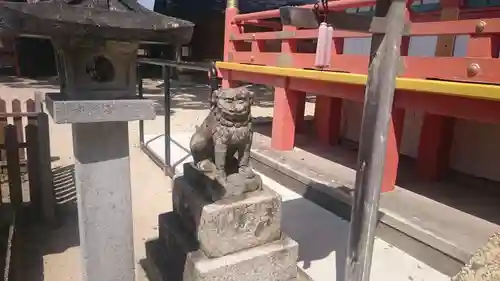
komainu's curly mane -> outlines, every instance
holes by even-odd
[[[253,93],[246,86],[244,87],[225,89],[219,89],[213,93],[212,107],[211,111],[192,137],[190,143],[190,147],[195,164],[199,166],[207,161],[213,163],[216,168],[218,176],[222,179],[226,178],[228,171],[227,163],[234,162],[227,159],[236,156],[238,165],[238,172],[254,175],[249,166],[250,150],[253,132],[252,127],[251,107],[253,100]]]

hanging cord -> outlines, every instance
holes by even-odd
[[[313,8],[315,12],[318,19],[322,19],[322,22],[326,22],[328,13],[328,0],[319,0],[314,4]],[[320,5],[322,6],[323,10],[324,11],[320,11]]]
[[[326,22],[327,22],[327,18],[329,10],[328,4],[328,0],[321,0],[321,1],[323,8],[323,18],[324,16],[323,21]]]
[[[313,9],[314,11],[317,19],[319,20],[321,16],[319,9],[320,1],[322,0],[319,0],[314,4]]]

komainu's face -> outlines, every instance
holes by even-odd
[[[225,116],[231,119],[233,119],[229,117],[238,118],[247,117],[250,113],[252,101],[253,93],[246,88],[240,87],[242,88],[225,89],[219,90],[216,94],[216,100],[217,106]]]

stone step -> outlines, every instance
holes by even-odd
[[[166,252],[165,244],[159,239],[154,239],[146,242],[146,259],[142,260],[140,264],[145,272],[147,277],[147,281],[182,281],[182,270],[176,270],[169,261],[165,254]],[[304,271],[297,267],[298,271],[298,277],[288,281],[313,281]],[[175,274],[171,274],[177,272],[177,277]]]
[[[266,244],[220,257],[212,258],[207,257],[202,250],[197,249],[198,244],[191,233],[185,228],[178,214],[171,212],[160,216],[159,223],[160,238],[164,247],[163,255],[166,269],[172,271],[161,275],[169,281],[214,281],[218,280],[231,281],[289,281],[297,278],[298,243],[289,238],[284,236],[277,240]]]

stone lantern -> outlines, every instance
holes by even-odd
[[[84,280],[95,281],[135,281],[129,150],[128,121],[155,119],[154,101],[136,98],[136,62],[139,43],[185,44],[190,41],[193,30],[193,23],[161,15],[146,9],[133,0],[61,0],[32,3],[0,2],[0,34],[19,36],[30,36],[50,38],[55,48],[61,93],[46,95],[46,102],[48,110],[55,122],[72,124],[75,165],[75,179],[77,191],[80,239],[82,254]]]

